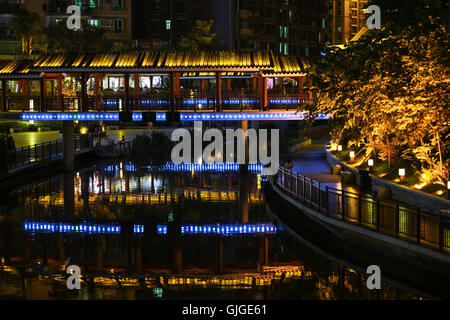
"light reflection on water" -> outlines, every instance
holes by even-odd
[[[25,299],[162,299],[190,298],[309,299],[408,299],[417,297],[412,294],[383,283],[383,290],[371,291],[365,287],[366,275],[329,261],[297,241],[266,213],[262,189],[265,180],[256,171],[242,176],[237,170],[183,171],[161,171],[115,163],[111,166],[95,166],[71,175],[53,177],[22,188],[6,196],[0,210],[0,258],[0,297]],[[68,263],[79,265],[84,276],[81,291],[69,291],[65,284],[64,266]],[[120,229],[107,232],[113,226]]]

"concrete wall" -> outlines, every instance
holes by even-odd
[[[390,189],[391,199],[409,204],[414,206],[432,211],[450,210],[450,201],[443,200],[428,194],[405,187],[394,184],[375,177],[371,176],[372,189],[375,189],[379,187],[388,188]],[[355,176],[355,181],[359,186],[359,171],[354,168],[344,164],[330,153],[326,151],[326,158],[328,163],[332,166],[339,165],[343,167],[343,170],[352,172]]]

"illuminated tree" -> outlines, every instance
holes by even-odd
[[[217,49],[217,33],[212,33],[211,29],[214,22],[213,20],[207,21],[197,20],[196,24],[190,32],[190,33],[185,36],[182,36],[180,43],[181,49],[194,51],[201,50],[208,50]]]
[[[312,66],[309,77],[313,80],[313,87],[319,97],[319,103],[315,106],[317,112],[329,112],[333,113],[334,137],[350,146],[355,146],[367,157],[372,155],[389,163],[401,159],[409,159],[420,175],[423,182],[444,184],[449,177],[450,128],[449,92],[448,87],[450,76],[448,52],[449,37],[448,20],[443,17],[430,15],[438,11],[435,6],[426,7],[428,1],[415,1],[416,7],[420,5],[423,10],[420,15],[413,15],[411,20],[399,18],[400,23],[387,23],[382,30],[372,31],[358,42],[352,42],[345,48],[332,52]],[[401,13],[401,8],[395,10],[390,7],[389,13],[396,17]],[[443,2],[435,1],[439,5]]]
[[[44,36],[42,31],[42,27],[38,13],[33,12],[29,12],[25,10],[19,10],[13,17],[11,23],[9,27],[14,35],[17,39],[21,40],[21,44],[22,54],[29,56],[37,49],[41,49],[44,41]]]

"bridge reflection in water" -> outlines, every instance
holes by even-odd
[[[250,167],[249,174],[241,174],[234,168],[187,170],[153,170],[149,168],[137,168],[129,163],[115,163],[111,165],[99,165],[71,174],[48,178],[3,195],[0,220],[0,297],[35,299],[147,299],[196,297],[200,298],[327,299],[403,299],[418,298],[413,292],[383,283],[382,290],[370,291],[365,287],[366,275],[328,260],[314,252],[310,247],[296,240],[266,212],[262,189],[266,179]],[[83,274],[82,289],[78,291],[67,291],[64,269],[68,263],[80,266]]]

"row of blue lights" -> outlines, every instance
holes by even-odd
[[[24,228],[26,231],[37,232],[47,232],[52,233],[56,232],[63,233],[77,233],[100,234],[120,234],[121,228],[117,225],[108,225],[88,224],[84,223],[75,225],[71,224],[57,223],[50,223],[28,222],[24,222]]]
[[[276,233],[277,229],[281,229],[273,225],[267,224],[245,225],[224,225],[218,224],[216,225],[185,225],[181,226],[181,234],[217,234],[222,235],[245,234],[271,234]],[[168,231],[167,225],[157,225],[157,234],[165,235]]]
[[[239,164],[233,163],[211,163],[195,164],[191,163],[187,164],[181,164],[167,163],[158,169],[160,171],[180,171],[184,172],[199,171],[197,172],[206,171],[216,171],[220,172],[233,171],[239,171]],[[263,169],[263,165],[259,164],[249,164],[247,169],[251,172],[259,172]],[[124,164],[125,171],[130,172],[137,172],[137,167],[132,164]],[[104,171],[109,172],[119,172],[120,169],[118,165],[112,165],[105,168]]]
[[[119,113],[115,112],[110,113],[25,113],[21,114],[21,120],[30,121],[28,120],[57,121],[71,120],[92,121],[97,121],[101,120],[108,121],[119,121]]]
[[[280,120],[280,119],[284,120],[288,119],[295,120],[301,120],[307,117],[308,113],[194,113],[180,113],[180,120],[190,121],[201,120],[218,120],[222,121],[231,120]]]
[[[271,99],[269,100],[270,104],[296,104],[305,103],[306,100],[304,98],[303,100],[294,98],[295,99],[288,98],[290,99],[283,98],[285,99]]]
[[[208,121],[215,120],[221,121],[234,120],[302,120],[308,117],[308,113],[257,113],[180,113],[180,121],[200,121],[204,120]],[[110,112],[108,113],[22,113],[19,119],[26,121],[32,120],[51,121],[78,120],[83,121],[119,121],[119,113],[115,112]],[[132,115],[132,121],[143,121],[143,114],[135,111]],[[165,112],[160,112],[156,114],[156,121],[167,121],[167,116]],[[319,113],[315,119],[321,120],[331,118],[330,114]]]
[[[239,171],[240,164],[234,163],[206,163],[198,164],[192,163],[184,164],[186,163],[178,164],[168,163],[163,166],[163,170],[170,171],[189,171],[187,172],[196,171],[216,171],[220,172],[231,171]],[[263,165],[259,164],[248,164],[248,170],[252,172],[259,172],[263,169]]]
[[[24,222],[24,230],[32,232],[53,233],[70,233],[93,234],[121,234],[121,227],[118,225],[110,225],[88,224],[84,223],[78,225],[59,223],[31,222]],[[245,234],[272,234],[277,232],[277,230],[281,230],[281,228],[270,224],[234,225],[225,225],[218,224],[214,225],[181,225],[181,234],[217,234],[222,235]],[[165,235],[168,231],[167,225],[157,225],[157,234]],[[144,225],[133,225],[133,233],[144,233]]]
[[[305,112],[295,113],[290,112],[276,113],[253,113],[180,113],[180,121],[200,121],[204,120],[208,121],[213,120],[223,121],[238,120],[302,120],[308,117],[309,114]],[[319,120],[328,119],[332,116],[329,114],[320,113],[314,118]]]

